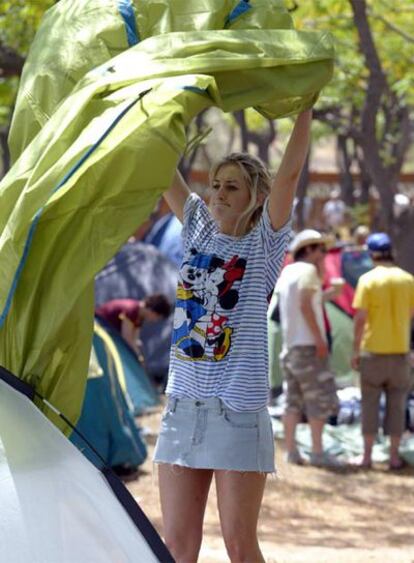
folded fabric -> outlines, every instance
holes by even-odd
[[[114,13],[114,2],[95,0],[61,0],[47,14],[28,58],[17,102],[11,135],[14,165],[0,184],[0,261],[3,271],[0,280],[0,364],[33,386],[74,423],[78,417],[87,374],[93,328],[93,278],[150,212],[159,197],[168,187],[186,143],[186,127],[199,112],[213,106],[228,112],[252,106],[271,117],[293,114],[310,107],[332,74],[333,50],[329,34],[293,31],[289,15],[282,8],[282,2],[220,2],[216,0],[192,1],[157,2],[140,0],[135,6],[123,0]],[[45,413],[64,430],[69,429],[49,411]]]

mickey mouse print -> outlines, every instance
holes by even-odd
[[[238,289],[243,278],[246,266],[246,260],[236,255],[227,261],[212,254],[199,253],[192,247],[187,259],[183,262],[180,272],[180,279],[177,290],[176,309],[172,342],[175,347],[175,354],[178,359],[190,361],[219,361],[226,357],[231,347],[231,340],[233,329],[229,322],[229,312],[234,309],[239,299],[239,293]]]

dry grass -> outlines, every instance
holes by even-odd
[[[390,562],[414,563],[414,468],[409,468],[398,474],[390,474],[384,466],[376,466],[373,471],[345,470],[335,472],[311,467],[286,466],[282,458],[282,445],[278,443],[277,454],[278,476],[268,480],[262,510],[259,531],[262,548],[267,562],[346,563],[386,563]],[[140,424],[151,429],[154,434],[149,440],[149,458],[144,465],[139,479],[129,484],[129,488],[160,533],[162,529],[157,486],[157,475],[152,466],[151,457],[160,418],[158,412],[140,419]],[[215,503],[215,491],[213,490],[208,503],[205,524],[204,539],[200,563],[228,562],[222,541]]]

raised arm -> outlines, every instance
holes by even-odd
[[[276,230],[283,226],[289,218],[299,178],[309,149],[310,135],[310,129],[312,117],[312,110],[307,110],[299,115],[297,118],[279,169],[273,181],[269,201],[269,214],[273,228]]]
[[[188,186],[179,171],[177,170],[175,175],[171,186],[163,195],[169,206],[172,211],[181,222],[183,222],[183,215],[184,205],[187,199],[190,194],[190,190]]]

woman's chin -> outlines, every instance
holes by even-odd
[[[216,222],[221,222],[225,217],[225,213],[223,213],[223,210],[216,207],[210,211],[211,213],[211,215]]]

